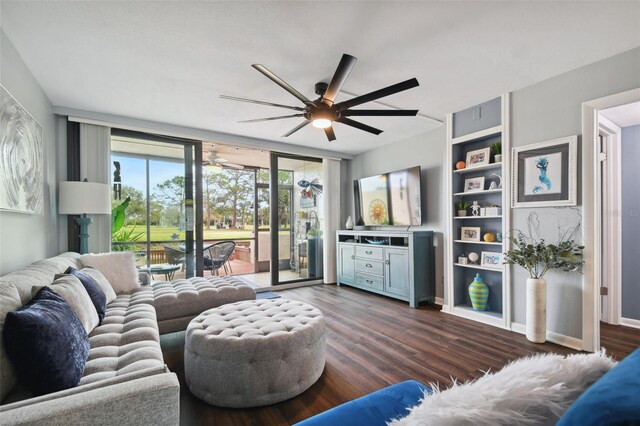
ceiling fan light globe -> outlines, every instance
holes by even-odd
[[[326,128],[330,127],[332,123],[331,120],[324,118],[320,118],[318,119],[314,119],[312,122],[313,126],[317,128]]]

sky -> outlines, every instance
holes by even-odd
[[[117,154],[112,154],[112,161],[119,161],[121,165],[121,178],[123,186],[131,186],[139,190],[144,194],[146,193],[146,177],[145,160],[135,158],[118,156]],[[156,161],[158,160],[149,160],[150,187],[152,194],[156,185],[176,176],[184,176],[184,165],[179,163]]]

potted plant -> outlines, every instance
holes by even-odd
[[[501,143],[497,142],[498,143],[493,143],[490,148],[491,153],[494,155],[494,162],[499,164],[502,160],[501,149]]]
[[[462,200],[456,203],[457,215],[458,216],[466,216],[467,214],[467,210],[469,206],[468,202],[464,200]]]
[[[526,237],[519,231],[517,237],[508,238],[516,247],[505,252],[505,264],[519,265],[528,271],[529,275],[526,284],[526,336],[528,340],[537,343],[544,343],[546,339],[546,281],[544,277],[549,270],[556,269],[564,271],[580,271],[583,263],[582,254],[584,247],[573,240],[561,236],[557,244],[549,244],[543,239],[537,240],[530,237]]]

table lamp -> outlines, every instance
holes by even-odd
[[[107,184],[87,182],[86,178],[83,182],[75,181],[70,181],[60,182],[59,189],[59,213],[70,215],[82,215],[75,220],[80,225],[80,253],[84,254],[88,253],[88,239],[89,237],[88,228],[92,221],[88,214],[111,214],[111,207],[110,186]]]

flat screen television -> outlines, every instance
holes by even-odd
[[[421,190],[420,167],[416,166],[410,168],[354,180],[354,192],[356,224],[362,226],[402,226],[421,225],[422,221],[421,206]]]

